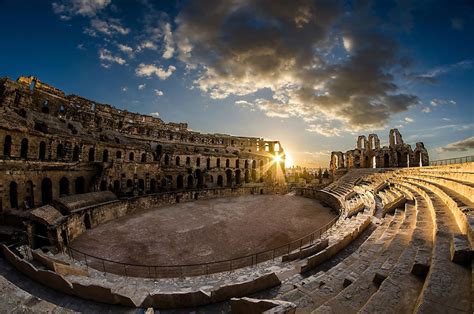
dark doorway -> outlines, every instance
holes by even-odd
[[[241,172],[240,170],[236,170],[235,175],[235,180],[237,185],[241,184]]]
[[[177,178],[177,189],[182,189],[184,186],[183,181],[183,177],[182,175],[178,175]]]
[[[12,181],[10,184],[9,188],[10,206],[13,209],[18,209],[18,186],[16,182]]]
[[[64,178],[61,178],[59,183],[60,197],[68,195],[70,190],[69,189],[69,181],[66,177],[62,177]]]
[[[11,155],[11,153],[12,139],[10,135],[6,135],[5,137],[4,144],[3,155],[6,157],[10,157]]]
[[[23,138],[21,142],[20,154],[20,158],[25,159],[29,158],[28,157],[28,140],[27,138]]]
[[[194,180],[192,175],[188,175],[187,180],[187,187],[188,189],[192,189],[193,188]]]
[[[390,166],[389,161],[389,156],[388,154],[384,154],[384,168],[388,168]]]
[[[218,175],[217,180],[217,186],[222,187],[223,187],[223,177],[222,175]]]
[[[42,181],[41,185],[42,197],[42,204],[45,205],[49,204],[51,203],[53,198],[52,191],[52,183],[50,179],[48,178],[44,178]]]
[[[75,146],[73,152],[73,159],[71,160],[75,161],[79,161],[80,151],[80,150],[79,146]]]
[[[229,169],[227,169],[226,172],[226,184],[228,187],[232,186],[232,171]]]
[[[83,177],[78,177],[75,182],[75,188],[76,194],[81,194],[85,193],[85,181]]]
[[[102,161],[104,162],[108,162],[109,157],[109,153],[107,149],[106,148],[103,152]]]
[[[46,143],[43,141],[41,141],[39,147],[39,160],[45,160],[46,158]]]

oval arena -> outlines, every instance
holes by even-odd
[[[21,77],[16,81],[6,78],[0,79],[0,144],[3,149],[0,162],[0,205],[2,253],[0,264],[1,311],[55,312],[134,312],[148,309],[184,311],[251,313],[368,313],[379,312],[402,313],[473,313],[472,250],[474,239],[474,159],[469,157],[431,163],[423,143],[406,144],[397,129],[390,130],[388,146],[381,146],[377,135],[358,136],[356,148],[345,152],[332,152],[330,166],[306,186],[287,184],[284,171],[285,151],[278,141],[267,141],[262,138],[200,133],[189,130],[186,123],[167,123],[158,118],[127,112],[74,95],[70,95],[33,77]]]

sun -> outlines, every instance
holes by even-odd
[[[275,163],[279,163],[282,159],[282,156],[279,154],[275,154],[277,155],[273,156],[273,160]]]

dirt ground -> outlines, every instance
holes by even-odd
[[[178,204],[151,210],[116,219],[87,231],[72,242],[72,247],[92,255],[120,262],[153,265],[173,265],[202,263],[234,258],[273,248],[311,233],[331,220],[336,215],[316,200],[290,195],[255,195],[247,196],[198,201]]]

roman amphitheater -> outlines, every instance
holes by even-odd
[[[430,161],[423,143],[406,144],[397,129],[390,130],[388,146],[381,147],[378,135],[360,136],[353,150],[332,153],[329,168],[331,182],[291,187],[285,183],[285,151],[278,141],[268,141],[261,138],[201,133],[188,130],[187,123],[166,123],[160,119],[123,110],[65,93],[33,77],[21,77],[16,81],[6,78],[0,79],[0,237],[3,254],[0,258],[0,312],[161,312],[180,313],[196,312],[271,313],[473,313],[472,250],[474,243],[474,157],[466,157],[444,161]]]

